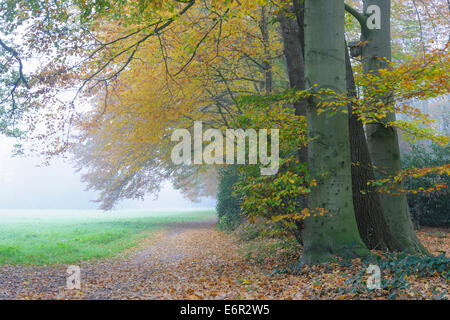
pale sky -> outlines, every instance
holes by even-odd
[[[0,136],[0,209],[97,209],[98,204],[91,201],[96,199],[96,192],[90,191],[85,191],[85,185],[80,181],[80,177],[69,164],[61,160],[54,160],[48,167],[36,167],[41,163],[38,157],[11,157],[11,149],[14,143],[13,139],[5,138]],[[167,182],[157,200],[153,202],[153,197],[149,197],[144,201],[125,200],[118,204],[115,209],[159,210],[203,208],[215,208],[215,200],[211,198],[204,199],[199,203],[193,203],[186,199]]]
[[[36,167],[43,162],[39,158],[31,157],[11,157],[12,146],[16,143],[14,139],[6,138],[0,135],[0,209],[97,209],[99,204],[91,202],[97,198],[97,193],[93,191],[85,191],[85,186],[80,180],[80,175],[75,173],[71,165],[60,160],[54,160],[48,167]],[[153,196],[149,197],[143,201],[133,200],[126,200],[119,203],[115,209],[152,210],[187,209],[198,208],[215,208],[215,199],[209,198],[204,199],[199,203],[193,203],[182,196],[178,191],[173,189],[168,182],[162,189],[158,199],[153,202]],[[26,68],[29,73],[39,65],[39,60],[32,60],[26,62]],[[62,100],[72,101],[74,92],[62,92],[58,97]],[[77,105],[77,108],[87,108],[82,105]],[[20,38],[14,38],[20,43]]]

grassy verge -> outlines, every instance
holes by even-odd
[[[61,263],[72,263],[87,260],[113,256],[136,245],[138,240],[148,236],[154,231],[168,227],[171,223],[209,219],[214,217],[215,213],[211,210],[200,210],[196,211],[156,212],[121,211],[106,213],[98,211],[0,211],[0,264],[49,265]]]

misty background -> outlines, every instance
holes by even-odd
[[[98,209],[98,204],[91,201],[97,199],[98,192],[93,191],[85,191],[85,186],[80,180],[80,176],[67,160],[58,159],[52,160],[49,166],[42,166],[42,160],[37,157],[28,156],[12,157],[13,146],[17,141],[11,138],[0,137],[0,209],[33,209],[37,210],[48,209]],[[134,200],[127,200],[119,202],[115,209],[122,210],[172,210],[203,208],[214,208],[216,201],[212,198],[204,198],[198,203],[194,203],[183,197],[181,193],[173,188],[169,183],[165,183],[157,200],[152,196],[147,197],[144,201]]]
[[[82,210],[98,208],[98,204],[93,202],[97,198],[98,192],[92,191],[85,191],[86,186],[82,183],[78,174],[67,160],[54,159],[49,166],[42,166],[42,160],[37,157],[28,156],[18,157],[12,157],[13,145],[18,142],[14,139],[0,136],[0,209],[77,209]],[[194,203],[187,199],[178,191],[173,188],[170,183],[166,183],[162,188],[157,200],[152,196],[148,196],[144,201],[134,200],[126,200],[119,202],[115,209],[120,210],[177,210],[201,208],[215,208],[216,200],[212,198],[203,198],[199,203]],[[414,103],[411,104],[435,120],[437,129],[446,135],[450,135],[450,95]],[[402,115],[398,119],[407,120],[407,116]]]

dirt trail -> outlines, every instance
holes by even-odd
[[[176,223],[167,230],[158,232],[155,239],[151,238],[135,252],[129,253],[127,256],[93,262],[85,262],[81,264],[81,290],[66,290],[66,266],[56,267],[38,267],[4,266],[0,267],[0,299],[34,298],[53,299],[81,298],[86,299],[163,299],[176,295],[181,283],[187,283],[197,277],[195,273],[186,271],[193,271],[195,266],[203,268],[216,261],[215,255],[217,250],[224,252],[213,241],[219,237],[233,247],[232,240],[215,230],[216,219],[215,220]]]
[[[352,293],[342,294],[343,287],[350,293],[348,279],[362,270],[363,266],[357,260],[352,266],[338,265],[312,266],[303,270],[297,275],[275,272],[285,267],[279,260],[272,258],[261,264],[250,262],[246,259],[244,247],[248,244],[239,243],[233,235],[217,231],[214,220],[174,224],[165,231],[159,231],[153,236],[145,240],[137,247],[119,257],[81,264],[81,290],[70,290],[66,288],[66,266],[46,267],[0,266],[0,299],[346,299],[359,298],[382,299],[386,298],[386,291],[375,291],[357,296]],[[411,287],[401,297],[407,299],[427,299],[432,298],[436,289],[443,290],[448,289],[448,283],[442,277],[424,278],[410,278]],[[448,230],[430,230],[419,231],[419,238],[434,253],[448,250],[450,246],[450,238]]]

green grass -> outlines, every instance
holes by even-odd
[[[139,239],[149,236],[154,231],[168,227],[171,223],[178,222],[200,220],[211,218],[215,215],[213,210],[166,212],[121,211],[111,212],[105,212],[89,210],[85,211],[70,211],[66,210],[56,211],[17,211],[0,211],[0,264],[49,265],[57,264],[74,263],[79,261],[113,256],[127,249],[137,245]]]

